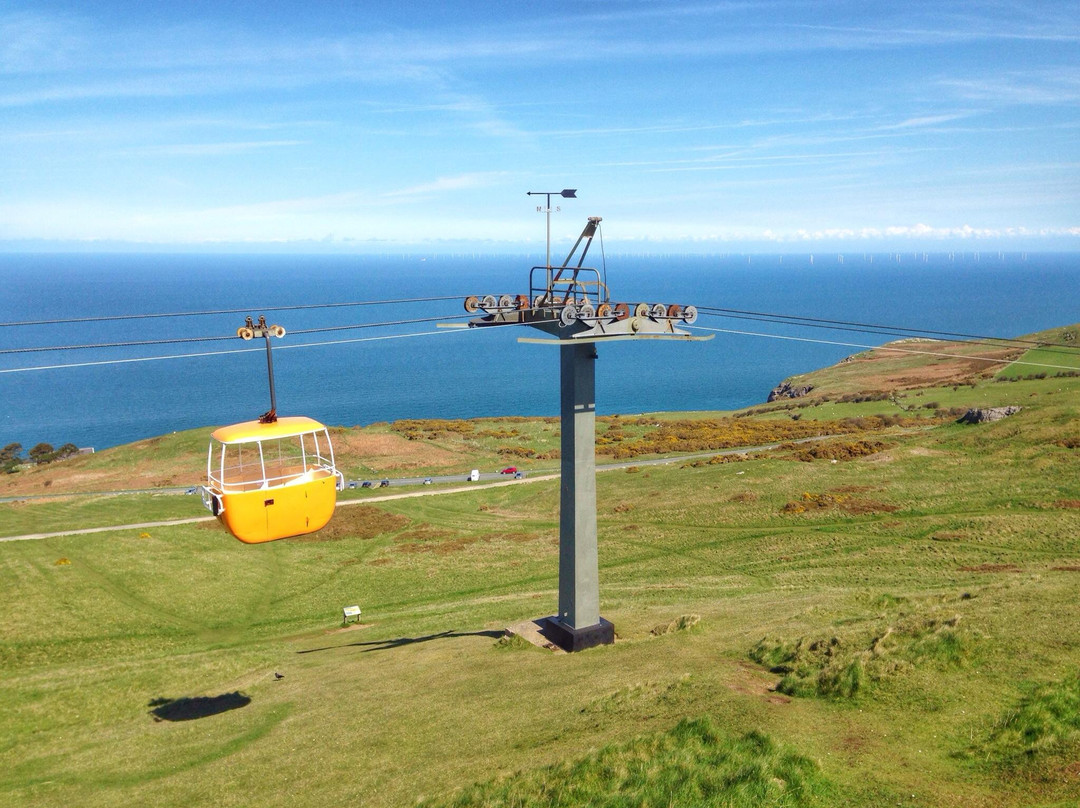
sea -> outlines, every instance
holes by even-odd
[[[518,336],[543,336],[527,328],[442,328],[465,322],[464,297],[527,293],[531,268],[544,260],[535,256],[450,255],[20,254],[0,254],[0,445],[67,444],[100,449],[174,431],[198,429],[255,418],[270,408],[265,343],[235,337],[248,316],[285,327],[286,335],[271,342],[278,413],[307,415],[330,425],[360,425],[404,419],[558,415],[559,361],[556,346],[518,343]],[[662,411],[736,410],[763,401],[776,384],[897,337],[823,323],[810,325],[776,322],[791,317],[1006,338],[1080,321],[1080,253],[906,253],[782,255],[606,255],[601,266],[612,300],[687,305],[780,315],[763,321],[701,313],[693,333],[714,338],[700,342],[624,341],[598,345],[596,404],[598,414],[634,414]]]

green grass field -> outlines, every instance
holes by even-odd
[[[558,481],[343,507],[320,534],[258,546],[241,545],[212,523],[0,543],[0,578],[5,608],[0,639],[0,805],[429,806],[743,805],[810,806],[1071,806],[1080,803],[1080,473],[1080,377],[1001,382],[984,375],[968,383],[909,387],[874,403],[828,401],[768,412],[764,420],[919,415],[925,422],[859,435],[882,445],[862,456],[842,437],[814,461],[794,445],[739,462],[674,464],[598,474],[601,610],[619,633],[615,645],[562,656],[502,636],[505,625],[553,613],[557,594]],[[0,534],[124,518],[199,515],[197,503],[184,496],[72,500],[0,510]],[[996,423],[971,426],[932,416],[946,408],[1021,402],[1022,412]],[[489,458],[508,437],[484,436],[467,459]],[[551,432],[539,423],[519,427],[534,447]],[[342,627],[341,607],[361,605],[363,623]],[[452,455],[455,441],[443,434],[423,440]]]

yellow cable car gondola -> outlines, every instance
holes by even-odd
[[[238,329],[238,336],[248,341],[258,335],[266,339],[271,409],[257,420],[222,427],[212,432],[207,460],[207,483],[201,488],[203,503],[236,538],[245,543],[259,543],[314,532],[325,526],[334,512],[337,492],[345,487],[343,475],[336,468],[328,429],[317,421],[303,416],[277,417],[270,343],[270,336],[283,337],[285,332],[279,325],[268,326],[261,316],[256,326],[249,317],[246,326]]]
[[[328,429],[322,424],[308,417],[292,416],[265,423],[258,420],[222,427],[212,433],[207,462],[207,483],[203,492],[204,503],[229,531],[242,542],[257,543],[314,532],[325,526],[334,512],[337,492],[343,487],[343,475],[336,470]]]

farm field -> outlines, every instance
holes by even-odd
[[[644,458],[774,442],[785,444],[760,454],[612,470],[597,476],[601,613],[617,627],[615,645],[560,655],[504,634],[505,626],[555,612],[558,562],[558,480],[342,507],[323,532],[259,546],[241,545],[214,522],[1,543],[0,805],[437,806],[545,805],[1070,806],[1080,803],[1080,510],[1080,376],[955,360],[877,350],[797,379],[810,393],[739,412],[597,419],[599,460]],[[335,433],[351,476],[521,465],[557,469],[558,420],[501,419],[472,422],[404,421]],[[132,473],[158,486],[195,484],[202,470],[204,434],[185,433],[7,476],[3,495],[119,487]],[[0,534],[203,515],[196,497],[129,496],[0,503]],[[992,423],[957,423],[967,407],[1019,406],[1019,412]],[[1000,348],[957,345],[947,353],[998,356]],[[361,605],[361,622],[342,625],[342,606]],[[1047,347],[1026,353],[1046,365]]]

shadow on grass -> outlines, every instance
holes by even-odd
[[[451,630],[440,633],[419,637],[404,637],[393,639],[350,643],[339,645],[297,651],[298,655],[350,647],[361,647],[365,652],[389,650],[413,644],[441,639],[467,637],[489,637],[493,639],[500,639],[506,633],[501,630],[494,630],[470,632],[458,632]]]
[[[212,697],[201,697],[173,699],[159,698],[149,702],[150,711],[157,721],[183,721],[200,719],[245,706],[251,702],[251,698],[237,691]]]

